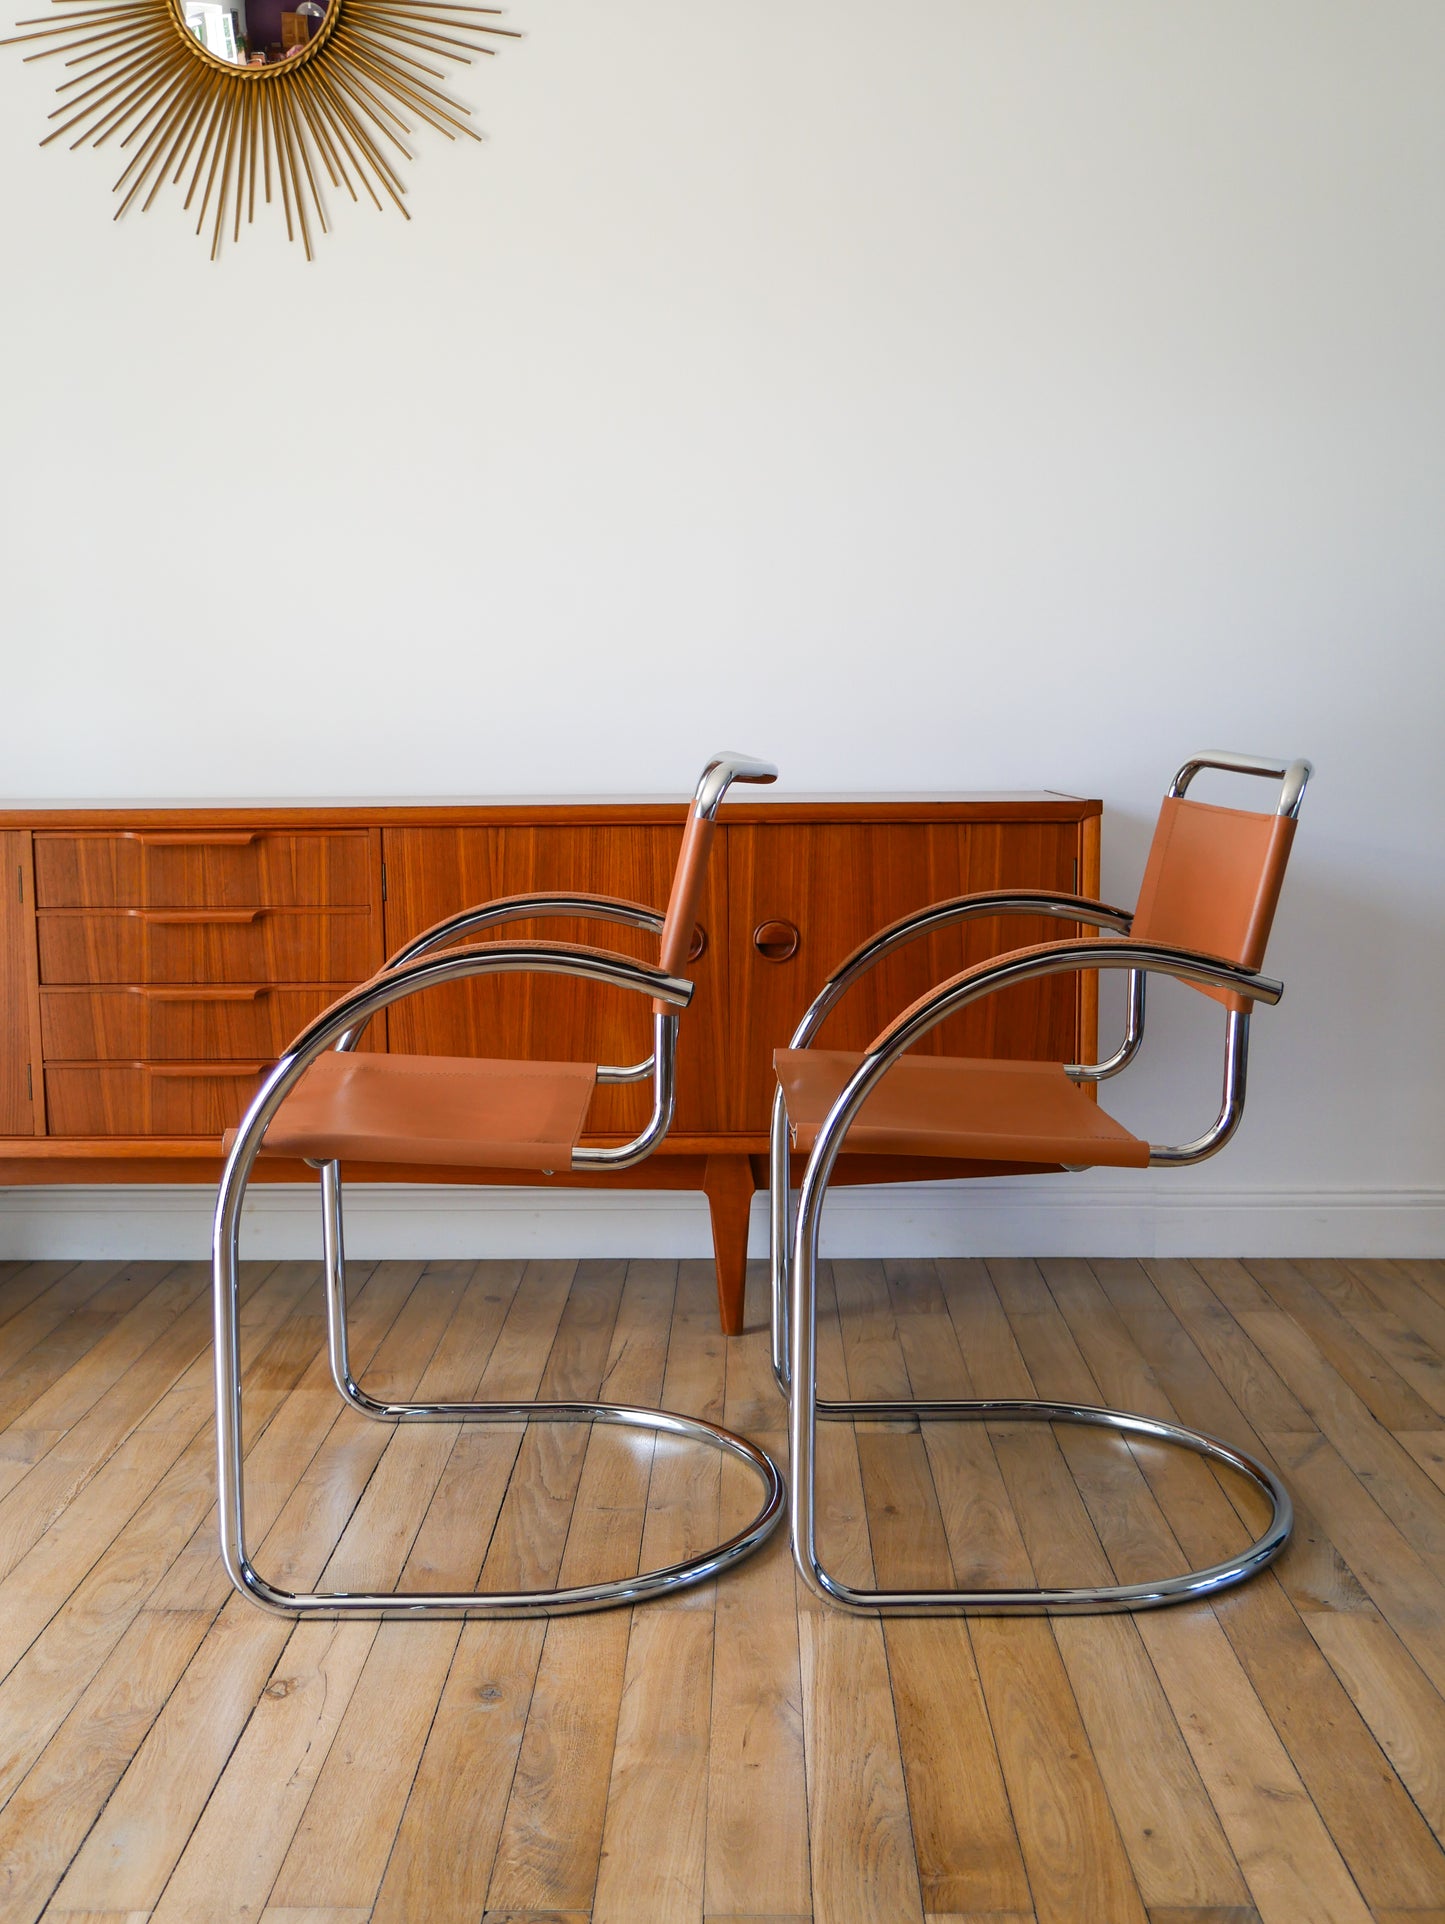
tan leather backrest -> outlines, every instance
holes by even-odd
[[[1226,808],[1170,796],[1164,800],[1148,858],[1131,931],[1134,938],[1193,950],[1257,970],[1262,966],[1296,825],[1289,817]],[[1200,990],[1241,1013],[1249,1003],[1226,989],[1204,988]]]
[[[716,829],[716,821],[705,817],[694,804],[690,808],[667,907],[659,957],[660,967],[673,976],[687,975],[688,958],[705,880],[708,859]]]

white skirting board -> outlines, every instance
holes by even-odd
[[[1034,1178],[834,1191],[824,1217],[823,1249],[832,1256],[1184,1256],[1195,1255],[1435,1257],[1445,1254],[1445,1189],[1277,1190],[1210,1187],[1163,1176],[1148,1183],[1136,1179]],[[346,1244],[354,1257],[438,1258],[632,1256],[693,1257],[711,1254],[707,1206],[702,1196],[676,1192],[592,1191],[355,1184],[346,1189]],[[25,1186],[0,1191],[0,1258],[197,1259],[209,1253],[211,1193],[198,1185]],[[320,1254],[317,1192],[303,1185],[272,1185],[252,1189],[242,1232],[242,1257],[303,1258]],[[765,1197],[753,1203],[751,1251],[766,1254]]]

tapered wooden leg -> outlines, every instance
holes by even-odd
[[[743,1331],[745,1278],[750,1207],[755,1186],[750,1159],[747,1155],[711,1155],[706,1160],[703,1183],[710,1210],[721,1327],[725,1335],[739,1334]]]

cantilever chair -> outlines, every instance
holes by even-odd
[[[377,1401],[355,1380],[349,1361],[340,1161],[607,1172],[640,1163],[663,1141],[672,1119],[678,1022],[694,991],[685,969],[719,806],[732,782],[772,783],[777,769],[746,757],[725,754],[709,762],[695,791],[666,912],[586,893],[513,896],[465,910],[417,936],[376,975],[333,1004],[295,1039],[261,1085],[229,1147],[216,1205],[213,1252],[220,1535],[224,1564],[237,1589],[263,1606],[283,1613],[372,1616],[516,1616],[569,1613],[637,1602],[705,1580],[753,1552],[781,1519],[785,1486],[770,1456],[747,1440],[698,1417],[596,1402],[398,1403]],[[261,1151],[304,1159],[320,1170],[330,1367],[337,1389],[348,1407],[379,1422],[517,1422],[540,1420],[616,1424],[715,1447],[746,1463],[762,1481],[762,1503],[752,1521],[725,1541],[662,1569],[567,1588],[511,1593],[284,1592],[252,1565],[245,1536],[242,1386],[238,1349],[238,1236],[247,1183]],[[506,972],[557,973],[638,992],[653,1004],[653,1052],[630,1066],[357,1053],[367,1020],[392,1003],[429,988],[475,976]],[[649,930],[660,938],[655,967],[606,950],[557,941],[461,941],[484,928],[542,917],[588,918]],[[613,1148],[580,1142],[595,1084],[651,1078],[653,1113],[635,1140]]]
[[[1211,752],[1184,763],[1164,800],[1134,915],[1099,902],[1055,892],[977,894],[943,902],[904,918],[872,937],[830,976],[785,1050],[779,1050],[771,1143],[772,1364],[790,1407],[791,1522],[794,1558],[807,1585],[825,1599],[859,1612],[1076,1613],[1141,1609],[1208,1595],[1259,1571],[1283,1550],[1293,1523],[1289,1495],[1268,1466],[1226,1442],[1168,1422],[1100,1407],[1034,1400],[823,1400],[816,1382],[816,1271],[821,1211],[839,1152],[959,1157],[1046,1170],[1188,1165],[1217,1153],[1235,1132],[1243,1110],[1250,1013],[1256,1003],[1276,1004],[1283,986],[1259,973],[1311,765]],[[1131,1437],[1177,1444],[1241,1472],[1270,1501],[1270,1523],[1249,1548],[1224,1563],[1153,1582],[1064,1588],[894,1590],[854,1588],[829,1572],[820,1560],[815,1538],[817,1421],[904,1416],[941,1420],[1060,1422],[1107,1428]],[[1147,975],[1171,975],[1220,1002],[1226,1011],[1223,1099],[1213,1127],[1181,1147],[1154,1145],[1132,1135],[1085,1092],[1128,1067],[1142,1043]],[[910,1048],[950,1015],[1006,986],[1052,974],[1105,968],[1127,971],[1127,1033],[1116,1054],[1096,1065],[909,1056]],[[813,1041],[829,1011],[863,974],[903,945],[971,916],[1048,916],[1108,931],[1104,938],[1056,940],[1006,953],[944,981],[895,1018],[862,1055],[816,1048]],[[1186,789],[1201,769],[1220,769],[1282,782],[1273,815],[1186,800]],[[810,1152],[794,1215],[789,1166],[793,1146]]]

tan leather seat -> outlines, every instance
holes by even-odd
[[[518,1060],[514,1061],[333,1051],[318,1057],[279,1109],[266,1134],[261,1153],[316,1160],[567,1171],[597,1082],[595,1064]]]
[[[1144,1167],[1149,1161],[1150,1147],[1101,1110],[1055,1063],[910,1055],[901,1058],[876,1087],[846,1136],[846,1152],[960,1158],[1016,1163]],[[852,1052],[807,1049],[776,1051],[774,1058],[797,1148],[810,1151],[831,1105],[864,1057]]]

